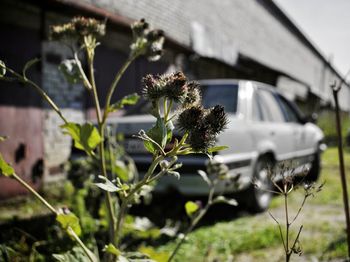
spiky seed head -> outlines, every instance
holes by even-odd
[[[146,75],[142,80],[143,84],[144,87],[142,92],[145,98],[149,99],[152,101],[154,101],[164,96],[164,89],[161,76],[157,75],[153,75],[149,74],[150,75]]]
[[[50,31],[50,35],[53,40],[73,40],[77,39],[81,40],[85,36],[91,36],[96,38],[105,35],[105,25],[104,23],[93,18],[78,17],[74,17],[71,22],[61,25],[51,26]]]
[[[214,108],[210,109],[209,113],[206,116],[204,122],[205,120],[205,122],[213,133],[213,134],[217,134],[223,131],[226,127],[228,123],[227,115],[226,114],[224,110],[224,107],[220,105],[216,105]]]
[[[204,116],[204,109],[200,106],[195,106],[185,109],[179,116],[177,122],[177,124],[181,130],[190,132],[196,128],[196,126],[200,125],[202,120]]]
[[[149,27],[149,25],[145,20],[143,17],[140,21],[138,21],[132,24],[131,28],[133,32],[134,38],[142,37],[146,35],[148,31]]]
[[[75,29],[80,36],[84,36],[91,35],[95,37],[99,37],[105,35],[105,23],[104,23],[93,18],[78,17],[74,17],[76,18],[73,18],[72,23],[74,25]]]
[[[188,90],[186,98],[185,98],[183,103],[183,107],[196,106],[201,102],[201,96],[199,88],[199,83],[195,81],[190,81],[192,82],[188,82],[187,85]]]
[[[190,132],[190,133],[188,141],[192,148],[195,152],[205,152],[211,147],[215,145],[215,135],[210,132],[204,125],[200,125]]]
[[[177,72],[175,73],[170,75],[165,78],[166,83],[165,90],[165,96],[169,99],[174,101],[175,102],[183,102],[187,94],[188,89],[186,83],[186,79],[185,75],[181,72]]]

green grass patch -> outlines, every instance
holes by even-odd
[[[280,244],[279,234],[276,227],[269,218],[266,218],[267,221],[262,221],[256,217],[243,217],[230,222],[221,222],[209,227],[199,228],[189,235],[188,239],[183,245],[180,250],[175,261],[203,261],[203,260],[208,252],[214,254],[219,259],[227,259],[228,256],[242,252],[252,251],[278,245]],[[171,252],[175,246],[175,241],[174,241],[156,249],[159,251],[164,251]]]

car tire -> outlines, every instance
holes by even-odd
[[[273,187],[271,180],[271,177],[269,173],[273,168],[273,161],[268,156],[263,156],[258,159],[255,166],[253,176],[254,183],[248,188],[246,198],[246,205],[249,212],[256,213],[263,212],[268,208],[271,201],[272,195],[271,191]]]
[[[321,169],[321,154],[319,150],[314,154],[314,158],[312,162],[311,163],[311,167],[307,175],[306,176],[306,180],[312,182],[316,182],[318,179],[320,175]]]

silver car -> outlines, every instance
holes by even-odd
[[[316,180],[320,172],[320,151],[324,147],[322,143],[324,136],[322,131],[314,124],[306,120],[294,103],[286,98],[273,87],[259,82],[240,80],[200,80],[202,92],[203,104],[206,108],[219,104],[223,106],[228,115],[229,121],[228,127],[218,138],[217,144],[229,146],[229,149],[220,152],[213,157],[216,161],[226,164],[230,170],[229,174],[236,178],[239,173],[240,191],[245,194],[243,198],[249,208],[254,211],[261,211],[267,208],[271,199],[271,194],[262,188],[271,186],[266,170],[267,166],[272,166],[282,161],[293,160],[296,172],[309,167],[308,180]],[[160,193],[174,189],[186,196],[205,196],[208,192],[207,185],[196,172],[204,168],[208,157],[199,155],[178,158],[184,164],[180,171],[181,179],[169,176],[161,179],[155,190]],[[133,157],[140,173],[147,170],[152,158],[145,150],[141,141],[131,137],[141,129],[148,130],[155,120],[153,116],[138,114],[110,120],[109,125],[115,125],[116,129],[126,135],[125,144],[126,151]],[[224,183],[217,188],[227,193],[233,193],[236,187]],[[252,183],[253,180],[260,184],[261,188],[256,188]]]

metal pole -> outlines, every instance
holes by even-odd
[[[338,93],[341,87],[341,83],[338,87],[335,83],[331,85],[335,102],[336,123],[338,139],[338,144],[339,164],[342,188],[343,195],[344,209],[346,221],[347,244],[348,246],[348,258],[350,258],[350,222],[349,209],[348,194],[347,187],[345,170],[344,163],[343,149],[342,147],[343,145],[341,128],[341,124],[338,99]]]

